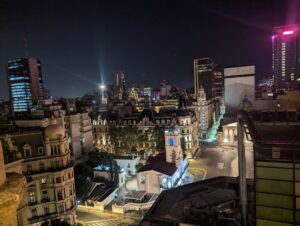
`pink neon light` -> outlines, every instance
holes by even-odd
[[[292,30],[288,30],[290,31],[285,31],[284,30],[283,35],[289,35],[294,33],[294,31]]]

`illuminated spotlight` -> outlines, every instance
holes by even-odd
[[[107,87],[103,84],[100,84],[99,87],[102,91],[103,90]]]
[[[229,141],[226,137],[223,141],[224,143],[228,143]]]

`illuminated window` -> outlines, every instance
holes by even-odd
[[[169,138],[169,146],[174,146],[174,142],[173,138]]]
[[[35,203],[36,202],[35,193],[34,192],[30,192],[29,195],[29,203]]]

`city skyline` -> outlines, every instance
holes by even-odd
[[[141,3],[133,1],[125,2],[114,1],[110,3],[99,3],[91,1],[85,4],[78,2],[71,4],[63,2],[58,9],[54,3],[45,2],[43,6],[37,5],[30,1],[24,6],[22,2],[16,6],[7,1],[3,3],[0,21],[2,38],[0,42],[2,49],[0,56],[0,66],[1,84],[0,95],[1,99],[8,99],[7,81],[5,68],[8,59],[22,57],[26,57],[24,42],[26,38],[28,55],[41,60],[45,85],[55,97],[65,96],[70,97],[79,96],[89,91],[96,90],[101,80],[105,83],[113,83],[113,72],[124,70],[127,84],[130,85],[137,81],[141,81],[147,85],[158,87],[162,79],[168,80],[171,84],[175,83],[185,87],[193,87],[193,59],[204,57],[211,57],[214,62],[223,66],[252,64],[256,65],[258,76],[272,76],[271,40],[272,30],[274,26],[300,22],[297,12],[298,1],[290,1],[288,5],[283,1],[277,1],[262,1],[258,3],[231,1],[226,4],[220,1],[198,3],[194,1],[151,2],[145,1]],[[65,86],[56,86],[57,81],[61,82]]]

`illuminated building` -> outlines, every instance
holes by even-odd
[[[32,58],[20,58],[16,59],[8,60],[7,67],[7,72],[8,80],[9,92],[12,108],[12,114],[16,115],[27,112],[38,100],[43,99],[43,85],[41,69],[40,61],[36,59]]]
[[[161,153],[153,157],[149,157],[146,164],[138,171],[137,178],[138,187],[139,189],[148,193],[157,194],[163,190],[178,186],[179,185],[184,184],[184,179],[185,175],[188,165],[187,157],[183,153],[181,146],[181,136],[179,128],[171,127],[170,129],[165,131],[165,153]]]
[[[44,222],[55,219],[61,219],[67,221],[73,226],[75,222],[76,199],[74,179],[73,164],[71,161],[71,150],[69,149],[68,136],[64,127],[58,124],[56,118],[49,121],[45,121],[43,127],[37,128],[13,128],[1,134],[0,137],[3,143],[4,151],[12,157],[16,156],[20,156],[24,159],[22,163],[22,170],[27,179],[27,189],[28,211],[27,216],[29,225],[39,225]]]
[[[289,25],[277,27],[274,27],[273,31],[272,40],[272,66],[274,87],[275,91],[293,89],[297,88],[297,84],[300,80],[300,24],[292,24],[294,25]]]
[[[201,58],[197,59],[194,59],[194,82],[195,98],[199,92],[200,88],[203,87],[206,94],[208,100],[210,100],[214,98],[214,69],[213,62],[211,58]]]
[[[197,97],[197,114],[199,125],[199,135],[200,139],[206,139],[208,135],[208,132],[214,121],[215,117],[214,118],[213,106],[212,102],[208,100],[207,99],[205,91],[202,86],[201,88],[200,86]]]
[[[199,149],[198,126],[198,122],[196,114],[193,110],[181,109],[170,109],[162,110],[158,113],[150,109],[146,109],[141,112],[133,115],[118,117],[115,115],[111,114],[100,116],[97,119],[93,120],[95,147],[100,150],[104,150],[108,152],[115,153],[115,142],[117,141],[111,139],[111,135],[109,129],[111,126],[115,126],[118,128],[136,128],[142,134],[148,131],[152,132],[151,131],[156,128],[163,128],[171,125],[173,119],[175,119],[177,127],[181,130],[181,135],[184,139],[185,150],[193,154]],[[136,147],[138,151],[143,150],[149,151],[151,149],[155,150],[158,140],[147,140],[149,141],[144,140],[136,143]],[[123,143],[119,143],[119,147],[121,147]]]

